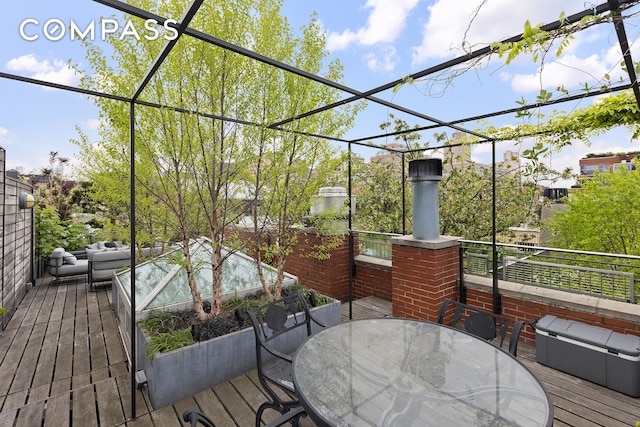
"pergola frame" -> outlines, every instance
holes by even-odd
[[[434,150],[461,144],[454,144],[403,151],[371,144],[367,141],[432,129],[445,128],[459,131],[478,138],[477,143],[492,143],[492,237],[493,271],[497,271],[496,226],[496,139],[460,126],[461,123],[524,111],[552,105],[565,103],[603,94],[601,90],[544,102],[539,102],[497,112],[449,121],[445,121],[379,98],[374,95],[398,86],[409,80],[417,80],[494,52],[497,48],[485,47],[372,89],[362,92],[257,53],[189,27],[190,22],[205,0],[192,0],[180,21],[170,25],[177,30],[178,36],[174,39],[166,42],[164,47],[131,97],[59,84],[9,73],[0,72],[0,78],[14,80],[46,87],[129,103],[130,125],[130,233],[131,245],[135,247],[135,165],[134,161],[135,145],[135,110],[137,106],[169,109],[173,111],[200,115],[204,117],[250,126],[265,126],[263,124],[139,100],[142,93],[181,37],[186,35],[284,71],[289,72],[312,81],[349,94],[349,98],[266,125],[275,130],[295,132],[281,127],[282,125],[363,99],[432,123],[426,126],[405,130],[350,139],[296,132],[303,135],[347,144],[349,156],[348,173],[348,195],[351,199],[351,150],[353,145],[386,150],[402,155],[403,179],[406,154],[419,151]],[[607,2],[567,17],[561,21],[555,21],[540,27],[545,31],[558,30],[561,26],[578,22],[584,17],[612,12],[613,22],[623,56],[630,83],[607,89],[604,93],[632,89],[637,102],[640,107],[640,91],[620,10],[639,4],[640,0],[607,0]],[[108,7],[142,19],[154,19],[161,24],[167,22],[166,18],[117,0],[92,0]],[[132,251],[131,258],[131,341],[135,343],[135,251]],[[136,419],[136,401],[134,392],[136,385],[136,350],[133,344],[131,351],[131,417]],[[352,270],[354,253],[351,215],[349,211],[349,286],[350,304],[352,299]],[[493,274],[493,307],[496,314],[502,310],[498,287],[498,276]],[[518,42],[523,39],[521,34],[505,39],[502,43]],[[403,218],[405,197],[403,190]]]

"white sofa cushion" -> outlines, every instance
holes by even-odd
[[[63,265],[64,259],[63,259],[65,252],[64,248],[57,248],[51,253],[49,264],[53,267],[58,267]]]
[[[63,258],[63,264],[75,265],[77,262],[77,257],[72,254],[68,252],[65,252]]]

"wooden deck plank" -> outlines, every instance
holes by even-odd
[[[59,286],[49,286],[47,280],[39,280],[15,310],[7,328],[0,336],[0,425],[33,425],[34,420],[41,419],[44,425],[84,426],[88,425],[113,426],[119,425],[164,427],[184,425],[180,419],[183,411],[190,408],[199,409],[213,420],[218,427],[254,426],[256,409],[266,400],[255,370],[172,405],[152,411],[145,393],[136,389],[136,419],[130,420],[130,373],[111,306],[111,295],[109,287],[88,292],[84,277],[64,280]],[[545,385],[554,403],[555,427],[565,427],[634,425],[640,418],[640,398],[633,398],[539,364],[535,360],[535,348],[521,344],[518,357]],[[373,297],[354,302],[354,318],[390,316],[390,304]],[[21,359],[25,353],[38,350],[40,354],[36,364],[30,361],[23,365]],[[266,411],[263,422],[275,418],[274,411]],[[304,427],[315,425],[308,419],[301,419],[300,425]],[[55,360],[53,375],[48,355],[54,354]],[[342,304],[343,319],[348,311],[348,304]],[[32,367],[32,372],[26,372],[29,363]]]
[[[193,396],[186,398],[182,399],[174,404],[172,405],[174,409],[176,415],[181,421],[183,415],[185,411],[192,409],[196,409],[197,405],[195,400]]]
[[[72,377],[74,344],[75,324],[75,318],[64,318],[61,322],[61,326],[59,340],[57,346],[56,360],[53,379],[54,381],[59,381],[63,379]]]
[[[63,394],[71,390],[71,376],[58,380],[54,380],[51,385],[50,390],[50,396],[53,397],[58,395]]]
[[[0,425],[3,426],[13,426],[15,420],[17,416],[17,409],[13,409],[15,410],[9,410],[0,412]]]
[[[115,378],[111,378],[98,382],[95,384],[96,392],[96,400],[98,408],[98,413],[99,421],[101,426],[115,426],[125,422],[125,418],[120,396]]]
[[[65,289],[66,289],[65,300],[63,315],[63,319],[72,319],[76,317],[76,291],[75,293],[76,287],[74,286],[66,286]],[[61,287],[66,285],[57,285]],[[55,284],[51,286],[56,286]]]
[[[126,424],[127,427],[156,427],[156,426],[153,421],[150,414],[145,414],[141,416],[139,416],[134,420],[128,420]],[[174,427],[178,426],[178,424],[174,424]]]
[[[108,367],[107,353],[105,344],[101,318],[99,312],[94,312],[89,314],[88,318],[89,330],[89,345],[91,364],[92,370]]]
[[[52,382],[53,374],[55,368],[61,323],[61,320],[53,320],[47,324],[47,328],[39,355],[32,384],[32,387],[36,387],[45,384],[49,384]]]
[[[72,395],[72,425],[81,426],[85,425],[89,422],[94,420],[97,425],[97,415],[96,404],[94,394],[94,388],[93,384],[73,390]]]
[[[23,406],[18,412],[15,422],[15,426],[38,426],[41,424],[44,411],[44,402],[41,401]]]
[[[68,427],[71,417],[71,403],[70,394],[68,391],[67,393],[58,395],[49,399],[47,405],[44,416],[44,427]]]
[[[11,345],[17,334],[20,328],[6,328],[0,335],[0,362],[1,364],[10,349]]]
[[[113,312],[111,312],[101,313],[101,317],[102,325],[107,357],[109,365],[113,365],[120,364],[128,361],[123,347],[120,335]]]
[[[46,323],[50,321],[52,311],[55,299],[55,294],[57,293],[55,289],[46,288],[46,291],[43,287],[42,289],[38,289],[38,296],[42,295],[42,303],[37,315],[35,322],[38,323]]]
[[[66,297],[66,290],[63,288],[56,288],[50,287],[55,290],[55,294],[53,306],[51,312],[51,316],[50,320],[62,320],[64,312],[65,303]]]
[[[235,427],[236,425],[231,417],[227,412],[222,404],[211,388],[207,389],[193,396],[198,406],[193,408],[198,410],[214,421],[215,419],[216,427]]]
[[[88,316],[85,314],[81,314],[76,317],[74,340],[73,341],[73,364],[72,371],[74,376],[89,372],[90,372],[90,353],[89,344],[88,321]]]
[[[351,302],[352,319],[355,319],[385,317],[391,314],[391,302],[372,297],[366,297]],[[342,303],[342,321],[348,321],[349,319],[349,301]]]
[[[126,419],[131,419],[131,396],[130,377],[127,371],[123,374],[114,377],[117,383],[120,396],[121,405],[122,405]],[[149,413],[150,409],[141,390],[136,390],[136,416],[139,417]]]
[[[32,330],[29,339],[15,371],[15,375],[11,384],[10,393],[22,390],[28,390],[31,386],[32,380],[35,372],[40,351],[45,334],[47,324],[45,323],[35,324]]]
[[[255,413],[252,409],[232,385],[230,382],[226,382],[213,387],[214,392],[231,416],[237,425],[242,426],[248,426],[255,422]]]
[[[155,427],[175,427],[181,423],[172,405],[169,405],[155,410],[151,413],[151,417]]]
[[[25,405],[27,401],[28,394],[28,390],[23,390],[16,393],[10,394],[6,396],[2,410],[2,411],[9,410],[18,409]]]
[[[32,300],[28,311],[26,312],[22,321],[22,325],[35,325],[38,318],[40,312],[45,304],[45,299],[47,292],[41,289],[36,291],[33,300]],[[50,311],[45,314],[50,314]]]
[[[47,383],[36,387],[32,387],[32,388],[28,390],[28,398],[27,403],[33,403],[45,400],[49,397],[51,383]]]
[[[8,394],[18,366],[28,342],[32,328],[31,326],[20,327],[16,332],[15,338],[11,342],[10,347],[0,365],[0,397]]]

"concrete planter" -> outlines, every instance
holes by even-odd
[[[252,370],[256,368],[255,339],[253,329],[249,328],[166,353],[156,353],[152,361],[146,357],[146,337],[138,326],[137,331],[137,370],[144,370],[148,381],[147,388],[151,403],[155,409],[171,404]],[[341,301],[334,301],[333,303],[311,309],[312,314],[320,321],[330,325],[341,322]],[[292,337],[290,346],[292,352],[304,337]]]

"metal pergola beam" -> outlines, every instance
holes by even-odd
[[[289,72],[315,82],[350,94],[355,96],[348,100],[338,101],[335,106],[343,105],[358,99],[366,99],[389,108],[444,126],[448,126],[447,122],[370,95],[347,86],[308,72],[277,60],[236,45],[203,32],[189,27],[183,29],[183,33],[200,40],[257,61],[261,62],[278,69]],[[93,0],[142,19],[154,19],[163,25],[168,19],[117,0]],[[449,126],[454,129],[483,138],[489,138],[471,130],[456,126]],[[294,117],[270,124],[270,127],[277,128],[283,124],[297,119]]]
[[[135,228],[136,220],[135,212],[136,206],[135,163],[135,102],[140,96],[153,77],[157,72],[186,29],[204,1],[205,0],[192,0],[177,25],[177,37],[167,41],[138,87],[129,104],[130,108],[129,116],[130,132],[130,232],[131,247],[132,247],[130,264],[131,274],[131,286],[130,290],[131,308],[130,318],[131,366],[130,378],[131,386],[131,418],[136,419],[136,395],[135,391],[137,387],[136,338],[136,280],[136,232]]]
[[[640,108],[640,88],[639,88],[634,64],[632,59],[629,45],[622,17],[619,10],[620,4],[620,0],[608,0],[608,3],[611,9],[613,16],[613,21],[616,32],[628,75],[629,75],[632,89],[638,105]]]
[[[434,66],[380,86],[376,88],[363,92],[362,96],[356,96],[333,103],[299,115],[281,122],[277,123],[279,125],[290,121],[335,108],[354,101],[394,88],[399,85],[403,84],[407,81],[416,80],[456,66],[485,55],[495,52],[498,48],[488,46]],[[553,31],[559,29],[564,25],[576,23],[585,17],[593,15],[598,15],[609,11],[611,6],[605,3],[590,9],[571,15],[563,20],[558,20],[540,27],[542,31]],[[503,40],[502,44],[521,41],[523,33]],[[638,3],[638,0],[623,0],[618,2],[623,5],[632,5]]]

